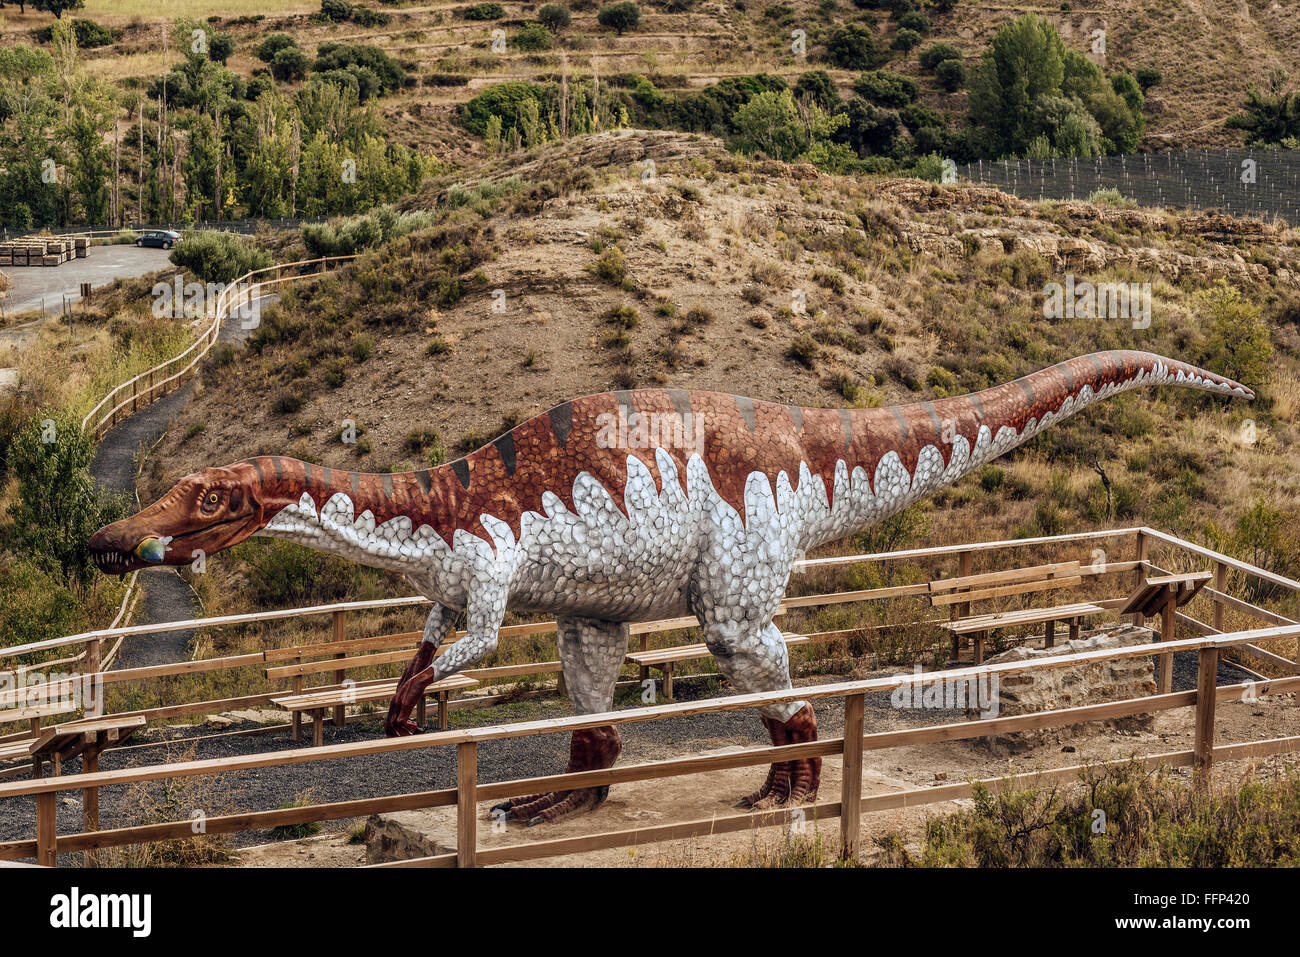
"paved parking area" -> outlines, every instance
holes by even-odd
[[[153,248],[138,248],[132,245],[90,246],[88,257],[81,259],[74,259],[57,267],[3,267],[13,284],[7,296],[2,300],[5,316],[44,307],[50,315],[61,311],[63,293],[68,292],[77,297],[81,282],[90,282],[97,287],[110,283],[117,278],[137,276],[169,266],[169,251]]]

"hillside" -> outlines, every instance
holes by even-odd
[[[682,0],[645,5],[641,26],[620,36],[596,23],[596,0],[572,2],[572,21],[549,49],[526,50],[516,39],[522,25],[535,19],[542,3],[504,2],[500,19],[468,20],[469,3],[369,3],[387,22],[373,26],[323,21],[317,3],[270,0],[261,4],[225,4],[210,26],[230,33],[237,45],[227,65],[246,78],[265,65],[254,55],[259,42],[273,32],[290,32],[308,52],[330,41],[375,44],[397,59],[413,77],[409,86],[381,101],[390,140],[433,152],[442,160],[458,164],[484,156],[483,144],[453,120],[456,108],[490,85],[508,80],[554,81],[565,71],[574,79],[644,74],[660,89],[674,95],[702,88],[724,77],[769,72],[792,81],[807,70],[828,68],[845,96],[859,71],[832,68],[822,61],[826,35],[839,23],[866,22],[887,47],[898,28],[887,10],[858,8],[884,4],[865,0],[857,6],[847,0],[730,3]],[[1223,119],[1236,112],[1249,85],[1263,85],[1274,68],[1300,74],[1300,7],[1280,0],[1079,0],[1069,3],[989,3],[960,0],[950,12],[924,8],[932,24],[923,46],[942,41],[959,48],[969,72],[998,29],[1022,13],[1034,11],[1055,23],[1071,48],[1089,50],[1099,29],[1105,32],[1105,57],[1098,59],[1110,73],[1154,67],[1163,72],[1163,82],[1150,91],[1144,149],[1203,148],[1239,143],[1240,135],[1223,129]],[[166,52],[170,23],[180,15],[205,16],[209,8],[193,3],[163,5],[90,0],[81,14],[119,32],[114,42],[84,51],[92,73],[128,89],[141,87],[181,59],[180,54]],[[887,68],[920,81],[923,103],[947,113],[958,128],[966,113],[966,91],[946,93],[918,66],[918,49],[892,52]],[[30,39],[29,31],[47,25],[49,15],[0,10],[4,44]],[[808,55],[801,59],[790,52],[792,30],[806,31]],[[500,28],[507,39],[505,53],[490,50],[492,30]]]
[[[907,533],[917,541],[971,540],[1143,521],[1223,544],[1256,500],[1287,513],[1300,490],[1295,465],[1300,234],[1256,223],[1083,204],[1031,204],[993,191],[900,180],[862,181],[819,174],[810,167],[740,161],[713,140],[621,130],[478,166],[457,180],[485,181],[470,198],[447,179],[407,202],[412,207],[443,201],[438,225],[390,242],[324,279],[301,285],[265,313],[249,354],[231,354],[207,372],[202,390],[149,461],[145,498],[188,471],[258,453],[287,453],[333,467],[382,470],[453,457],[566,398],[600,390],[658,385],[705,388],[819,406],[875,405],[951,395],[1001,382],[1063,358],[1101,348],[1143,348],[1244,376],[1261,394],[1251,408],[1177,390],[1120,397],[1043,435],[1009,460],[922,508]],[[1043,286],[1076,273],[1078,279],[1153,282],[1151,328],[1135,330],[1127,319],[1043,319]],[[1241,345],[1262,339],[1273,355],[1260,364]],[[347,418],[359,424],[355,446],[339,441]],[[1114,485],[1111,514],[1094,462]],[[653,158],[659,174],[647,183],[636,172]],[[805,291],[806,314],[790,309],[795,289]],[[496,289],[505,290],[506,311],[491,309]],[[1291,562],[1288,553],[1256,557],[1267,562]]]

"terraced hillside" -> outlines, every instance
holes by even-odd
[[[621,35],[598,24],[596,0],[572,2],[572,19],[547,48],[527,49],[520,30],[536,20],[541,3],[504,2],[500,19],[467,20],[474,3],[367,3],[386,22],[372,27],[320,18],[318,3],[272,1],[262,4],[225,3],[210,25],[233,35],[237,47],[228,64],[246,77],[265,65],[253,55],[259,42],[272,32],[290,32],[308,53],[324,42],[374,43],[399,60],[412,73],[411,85],[381,102],[392,140],[434,151],[443,160],[458,163],[483,155],[482,143],[453,121],[455,108],[489,85],[510,80],[554,81],[566,73],[572,81],[641,73],[668,95],[703,87],[725,77],[770,72],[793,80],[809,69],[829,69],[845,95],[860,71],[839,69],[825,61],[826,42],[836,25],[866,23],[890,59],[885,68],[920,80],[923,102],[948,114],[952,125],[959,126],[966,113],[966,91],[944,92],[918,62],[918,51],[939,40],[959,49],[969,71],[999,28],[1025,11],[1037,12],[1057,25],[1069,45],[1080,50],[1098,50],[1098,31],[1104,31],[1104,51],[1091,54],[1111,73],[1153,66],[1163,72],[1163,82],[1148,92],[1146,149],[1208,147],[1240,142],[1240,135],[1224,130],[1222,121],[1237,110],[1249,85],[1264,85],[1274,68],[1300,73],[1300,6],[1275,0],[1078,0],[1068,3],[990,3],[959,0],[951,11],[918,3],[931,24],[922,46],[907,52],[889,49],[900,27],[886,9],[884,0],[820,0],[714,2],[678,0],[645,5],[641,25]],[[120,32],[114,42],[85,52],[96,75],[130,86],[149,81],[181,56],[167,52],[169,27],[178,16],[204,17],[214,5],[189,2],[150,4],[89,0],[83,14]],[[0,11],[5,42],[12,43],[49,21],[47,14]],[[806,33],[806,57],[791,53],[793,31]],[[503,31],[505,50],[492,49],[493,30]]]

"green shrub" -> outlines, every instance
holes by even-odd
[[[550,49],[554,44],[554,37],[551,31],[540,23],[527,24],[518,31],[513,38],[515,47],[522,51],[534,51]]]
[[[498,117],[503,136],[520,127],[521,118],[527,112],[530,101],[539,113],[545,105],[545,95],[540,87],[524,81],[507,81],[487,88],[466,103],[461,116],[461,122],[471,132],[481,136],[486,134],[489,121],[494,116]]]
[[[247,272],[272,265],[272,258],[269,253],[253,246],[236,234],[209,230],[188,233],[183,240],[172,249],[169,260],[173,265],[187,269],[203,282],[228,283]]]
[[[372,45],[331,42],[320,45],[317,49],[317,57],[312,68],[319,74],[336,74],[327,78],[338,82],[338,73],[351,74],[361,82],[366,73],[372,74],[378,83],[377,95],[388,94],[402,87],[406,80],[406,73],[399,64],[378,47]],[[364,99],[367,84],[359,82]]]
[[[922,69],[933,71],[937,68],[938,64],[949,59],[962,60],[962,53],[954,46],[945,42],[937,42],[925,48],[918,56],[918,62]]]
[[[904,29],[912,31],[920,35],[929,34],[932,24],[928,17],[918,11],[913,10],[905,13],[897,20],[900,31]]]
[[[335,22],[345,22],[352,18],[353,10],[352,4],[346,0],[321,0],[321,16]]]
[[[878,105],[891,108],[900,108],[915,101],[919,93],[919,87],[915,81],[907,77],[884,70],[878,70],[864,73],[855,80],[853,87],[855,93],[867,100]]]
[[[283,82],[291,82],[303,79],[307,74],[310,68],[310,61],[305,52],[296,47],[285,47],[277,51],[272,57],[269,67],[272,76],[277,80]]]
[[[84,49],[91,49],[111,44],[118,38],[119,32],[101,25],[91,19],[77,18],[70,21],[77,46]],[[41,43],[51,43],[53,38],[53,25],[48,25],[34,31],[35,38]]]
[[[1136,79],[1141,89],[1144,93],[1153,86],[1157,86],[1161,84],[1163,80],[1162,72],[1158,69],[1153,67],[1141,67],[1136,72]]]
[[[963,62],[958,59],[948,59],[939,63],[935,69],[935,76],[940,86],[947,92],[954,92],[962,88],[966,82],[966,70]]]
[[[889,55],[882,47],[874,33],[866,26],[856,23],[850,23],[836,28],[828,37],[826,56],[829,62],[842,69],[861,70],[870,70],[881,66],[888,61]]]
[[[896,33],[891,45],[893,49],[905,52],[910,51],[920,45],[923,40],[922,34],[912,29],[899,29]]]
[[[283,49],[300,47],[297,41],[293,36],[286,33],[274,33],[267,36],[257,47],[256,56],[265,63],[270,63],[278,52]]]
[[[470,7],[464,11],[463,16],[465,20],[482,21],[502,19],[505,15],[504,9],[500,3],[492,2],[485,2]]]
[[[435,225],[436,216],[428,211],[397,212],[391,205],[384,205],[357,216],[333,219],[325,223],[304,225],[302,230],[304,243],[311,257],[351,255],[380,245],[390,240]]]

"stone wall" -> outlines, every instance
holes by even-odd
[[[1140,656],[1000,676],[999,717],[1082,706],[1154,694],[1157,688],[1152,657]],[[1021,753],[1043,745],[1063,743],[1083,732],[1109,728],[1128,730],[1145,730],[1151,728],[1154,716],[1147,714],[1083,723],[1070,726],[1010,733],[982,738],[980,742],[998,754]],[[1128,625],[1092,632],[1049,649],[1019,647],[986,659],[986,663],[1033,660],[1070,653],[1151,643],[1154,635],[1151,629]]]

